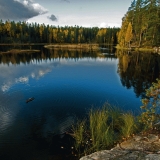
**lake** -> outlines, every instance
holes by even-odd
[[[153,53],[143,53],[115,51],[114,50],[102,49],[99,51],[86,51],[47,49],[40,47],[41,52],[39,53],[27,54],[0,54],[0,159],[6,160],[17,159],[29,160],[60,159],[66,159],[67,155],[70,151],[70,142],[69,138],[66,138],[65,132],[68,131],[77,120],[85,117],[91,108],[100,108],[106,101],[125,110],[130,110],[136,115],[140,113],[141,99],[145,94],[145,89],[152,85],[150,84],[156,81],[160,74],[160,55]],[[26,99],[34,97],[34,100],[26,103]]]

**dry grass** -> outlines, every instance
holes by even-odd
[[[99,45],[97,44],[53,44],[49,45],[46,45],[43,47],[48,48],[56,48],[71,49],[83,49],[92,50],[90,49],[94,50],[98,50],[99,49]]]

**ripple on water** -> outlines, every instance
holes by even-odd
[[[12,114],[7,106],[8,105],[1,105],[0,108],[0,134],[4,133],[9,127],[12,123],[13,122],[13,118]]]
[[[20,100],[20,98],[21,100],[23,96],[21,95],[20,91],[16,91],[12,90],[11,92],[7,92],[2,95],[1,96],[2,101],[1,99],[0,103],[0,135],[2,136],[8,133],[11,129],[16,117],[17,112],[18,114],[19,108],[18,104]]]

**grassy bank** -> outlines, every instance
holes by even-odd
[[[123,141],[124,138],[128,138],[134,134],[138,131],[137,119],[129,112],[126,113],[119,109],[120,108],[112,107],[111,105],[107,103],[102,108],[102,109],[95,110],[91,109],[89,113],[87,118],[77,123],[78,124],[73,127],[73,136],[75,140],[75,149],[77,153],[80,156],[92,153],[93,152],[101,150],[110,149],[116,144],[122,141]]]
[[[43,47],[48,48],[55,48],[70,49],[77,49],[92,50],[99,50],[100,48],[99,49],[99,44],[53,44],[49,45],[46,45]]]
[[[85,155],[101,150],[111,149],[115,145],[124,141],[125,140],[135,135],[133,134],[139,134],[139,133],[144,131],[146,132],[158,128],[156,127],[160,122],[159,106],[160,96],[160,80],[157,79],[157,83],[153,83],[153,84],[150,88],[146,90],[146,97],[148,97],[149,98],[142,99],[142,102],[143,106],[141,106],[142,112],[139,116],[135,116],[130,112],[125,112],[119,108],[112,106],[111,105],[107,103],[100,109],[95,110],[91,109],[87,117],[83,120],[77,123],[77,125],[73,126],[72,133],[73,131],[72,136],[74,137],[75,141],[75,150],[79,155],[80,156]]]

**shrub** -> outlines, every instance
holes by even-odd
[[[152,83],[152,86],[148,89],[146,91],[146,98],[142,99],[142,102],[143,106],[141,106],[142,111],[143,111],[139,119],[139,122],[143,123],[144,125],[145,123],[145,129],[153,128],[153,125],[159,121],[160,119],[159,109],[160,103],[160,80],[158,79],[157,78],[157,83]]]

